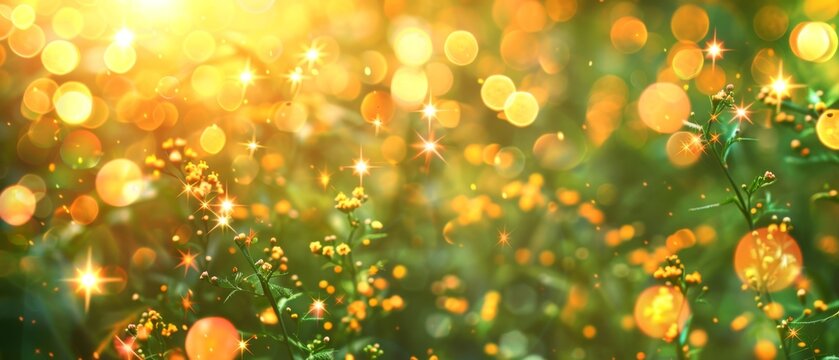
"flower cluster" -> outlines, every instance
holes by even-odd
[[[147,340],[149,337],[156,336],[168,337],[177,332],[179,327],[172,323],[166,323],[160,313],[150,308],[148,311],[143,312],[136,323],[130,323],[125,330],[128,335],[140,340]]]
[[[348,196],[341,192],[335,197],[335,208],[345,213],[349,213],[361,207],[361,206],[368,198],[364,191],[364,187],[356,187],[352,192],[351,196]]]
[[[721,105],[726,106],[732,106],[734,103],[734,85],[729,83],[726,87],[715,94],[711,96],[712,107],[716,108]]]
[[[165,170],[167,163],[171,164],[176,167],[179,167],[185,161],[197,158],[198,154],[195,150],[187,146],[187,141],[182,138],[168,138],[161,144],[161,148],[166,156],[160,157],[154,154],[148,155],[145,159],[145,165],[152,170],[155,177],[158,177],[161,172]]]
[[[789,92],[785,91],[779,91],[771,85],[761,87],[757,95],[757,99],[767,106],[771,106],[773,107],[777,106],[782,102],[791,98]]]
[[[205,161],[201,161],[194,163],[190,161],[184,166],[185,178],[185,191],[197,197],[202,198],[213,192],[220,194],[225,194],[224,188],[219,180],[218,172],[208,171],[209,167]]]
[[[369,359],[374,360],[384,355],[384,351],[377,342],[376,344],[370,344],[366,345],[363,349],[363,351],[367,356]]]
[[[685,266],[677,254],[668,256],[665,264],[654,271],[653,275],[654,279],[665,280],[668,285],[672,285],[677,287],[684,288],[688,285],[697,285],[702,283],[702,276],[697,270],[690,273],[685,272]]]

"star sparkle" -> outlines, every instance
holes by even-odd
[[[91,295],[103,293],[100,285],[106,283],[122,281],[120,278],[105,277],[101,276],[102,268],[94,266],[92,262],[92,251],[89,247],[86,263],[84,268],[76,268],[76,277],[71,279],[65,279],[65,281],[76,283],[76,291],[84,293],[85,303],[85,313],[89,310]]]

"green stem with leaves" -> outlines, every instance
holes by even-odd
[[[734,180],[729,170],[727,162],[727,154],[733,144],[744,140],[738,136],[736,131],[727,137],[722,144],[722,149],[717,149],[718,142],[714,142],[708,139],[719,139],[711,134],[712,125],[719,122],[719,117],[724,109],[732,106],[730,91],[726,98],[716,102],[712,99],[712,109],[711,117],[702,128],[702,134],[704,139],[708,142],[716,161],[725,175],[735,194],[732,202],[737,206],[747,224],[749,231],[754,231],[755,223],[751,213],[751,201],[754,194],[761,187],[771,184],[774,180],[761,177],[756,178],[750,187],[744,185],[742,190]],[[785,359],[790,359],[789,349],[786,345],[783,329],[780,325],[779,321],[773,320],[777,328],[781,347],[784,351]],[[770,304],[772,301],[771,296],[767,290],[766,297]]]
[[[284,321],[282,312],[279,308],[277,300],[275,299],[268,283],[268,279],[262,276],[249,253],[248,249],[244,244],[240,244],[237,242],[238,247],[258,279],[263,291],[263,294],[270,304],[280,323],[283,336],[286,343],[286,348],[289,359],[294,360],[295,358],[292,348],[291,339],[288,334],[289,334]]]
[[[349,212],[347,215],[348,222],[352,229],[349,233],[346,240],[347,245],[350,247],[351,251],[347,255],[348,266],[351,277],[351,285],[352,289],[353,299],[358,299],[356,280],[357,282],[357,272],[355,264],[352,253],[353,244],[352,243],[355,233],[359,226],[358,221],[354,219],[353,215]]]

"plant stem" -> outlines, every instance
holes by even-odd
[[[780,345],[784,353],[785,359],[790,360],[790,355],[789,350],[787,346],[786,341],[783,330],[783,328],[777,320],[773,320],[776,326],[779,340],[780,340]],[[766,289],[766,299],[770,305],[773,301],[769,291]]]
[[[796,104],[788,100],[781,101],[781,108],[787,110],[798,113],[804,115],[810,115],[815,116],[818,114],[814,111],[806,108]]]
[[[746,221],[750,230],[753,230],[754,226],[749,210],[748,205],[740,191],[740,190],[730,173],[727,164],[723,161],[716,148],[712,147],[713,152],[721,169],[732,187],[734,191],[738,201],[738,208]]]
[[[353,299],[358,298],[356,280],[357,282],[357,272],[355,267],[355,263],[353,259],[352,250],[353,246],[352,242],[356,231],[358,227],[357,222],[349,212],[347,215],[348,221],[352,229],[348,235],[346,241],[347,245],[350,247],[350,251],[347,255],[347,259],[349,263],[349,270],[351,277],[351,282]]]
[[[732,187],[738,201],[737,206],[747,223],[750,230],[753,230],[754,225],[751,217],[749,204],[745,200],[738,186],[731,175],[727,164],[715,145],[710,143],[710,147],[716,159],[718,164]],[[703,128],[703,135],[707,140],[713,124],[721,113],[723,108],[722,103],[719,103],[713,109],[711,118]]]
[[[279,321],[286,344],[286,349],[290,360],[295,359],[292,349],[291,341],[283,318],[283,315],[278,306],[278,304],[271,291],[268,282],[259,272],[251,257],[247,248],[241,245],[239,247],[258,279],[263,290],[263,294],[269,302]]]
[[[748,225],[749,231],[753,231],[755,225],[751,215],[751,193],[747,193],[744,197],[732,176],[726,163],[715,146],[710,146],[716,159],[718,164],[732,187],[737,199],[737,206]],[[790,356],[788,348],[786,345],[782,327],[777,320],[773,320],[776,326],[781,346],[784,352],[785,359],[789,360]],[[713,115],[714,119],[721,111],[718,106],[714,108]],[[707,134],[713,121],[709,121],[707,127],[703,129],[707,139]],[[684,355],[679,347],[676,352],[679,359],[683,359]],[[767,290],[766,297],[768,302],[773,303],[770,294]]]

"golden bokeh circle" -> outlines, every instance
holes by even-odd
[[[482,100],[486,106],[495,111],[500,111],[504,109],[504,106],[509,96],[516,91],[516,87],[512,80],[508,77],[503,75],[491,75],[485,79],[482,85],[480,93]]]
[[[782,225],[773,225],[763,227],[748,233],[741,238],[735,251],[734,267],[738,276],[743,282],[759,291],[775,292],[786,288],[796,280],[801,272],[803,261],[801,251],[795,239],[782,229]]]
[[[665,133],[672,133],[680,129],[683,125],[683,121],[687,120],[690,113],[690,102],[688,97],[684,90],[676,84],[661,82],[649,85],[643,92],[638,102],[638,108],[641,119],[648,127],[658,132]]]
[[[35,196],[29,188],[21,185],[12,185],[3,190],[0,194],[0,218],[7,223],[13,226],[19,226],[28,222],[34,214],[37,200]]]
[[[839,150],[839,110],[835,109],[829,109],[819,116],[816,126],[816,131],[818,138],[822,144],[831,149],[835,150]]]
[[[73,200],[69,208],[70,214],[75,222],[82,225],[89,225],[96,219],[99,213],[99,205],[97,200],[91,196],[87,195],[82,195]]]
[[[104,61],[107,68],[111,71],[118,74],[126,73],[128,71],[135,65],[137,58],[136,50],[131,45],[124,45],[114,42],[107,47],[104,54]]]
[[[695,163],[701,156],[703,152],[703,147],[700,138],[694,133],[683,131],[677,131],[670,136],[666,144],[666,153],[669,161],[674,165],[678,167],[686,167]]]
[[[773,5],[765,5],[758,10],[754,17],[753,26],[756,34],[762,39],[768,41],[773,41],[778,39],[784,35],[789,25],[789,18],[786,12],[780,7]]]
[[[41,52],[41,60],[45,69],[51,73],[57,75],[65,75],[73,71],[79,64],[81,55],[77,47],[71,42],[64,40],[54,40],[46,45]]]
[[[127,159],[122,158],[109,161],[101,168],[97,174],[95,182],[97,193],[103,202],[110,205],[118,207],[126,206],[135,202],[140,196],[143,190],[143,181],[141,169],[137,164]]]
[[[510,123],[518,127],[526,127],[533,123],[537,118],[539,111],[539,104],[534,95],[528,92],[518,91],[509,95],[505,102],[503,111],[504,111],[505,116]]]
[[[378,91],[374,90],[367,94],[362,100],[360,110],[361,114],[365,121],[372,123],[377,121],[381,124],[384,125],[389,123],[393,117],[394,113],[394,105],[390,94],[384,91]]]
[[[610,38],[613,45],[616,49],[622,53],[628,54],[637,52],[646,44],[648,36],[646,25],[640,19],[630,16],[625,16],[614,21],[610,31]]]
[[[66,82],[59,87],[53,96],[53,101],[56,112],[61,120],[68,124],[77,125],[86,121],[91,114],[93,109],[93,103],[92,96],[86,85],[80,82]]]
[[[679,289],[670,286],[654,285],[644,290],[637,298],[634,309],[634,316],[636,324],[643,333],[651,337],[660,339],[666,336],[670,338],[674,337],[680,333],[691,313],[690,307],[686,299]]]
[[[399,61],[403,64],[413,66],[419,66],[425,64],[431,57],[433,49],[431,38],[427,32],[421,29],[414,27],[410,27],[402,30],[395,36],[394,51]]]
[[[835,29],[827,23],[821,22],[804,22],[797,25],[792,32],[789,39],[790,47],[795,55],[804,60],[813,62],[822,63],[831,59],[836,52],[839,45],[839,40]]]
[[[673,34],[678,40],[692,42],[698,42],[704,38],[708,32],[710,25],[710,20],[706,11],[697,5],[687,4],[679,7],[673,14],[671,18],[671,30]]]
[[[8,37],[8,43],[9,47],[14,53],[23,58],[32,58],[38,55],[44,46],[46,41],[46,36],[43,30],[36,24],[34,24],[26,29],[14,29]]]
[[[449,61],[456,65],[463,66],[467,65],[473,62],[477,56],[479,50],[477,40],[473,34],[467,31],[457,30],[448,35],[444,44],[444,51],[446,56]]]
[[[217,154],[223,149],[226,143],[226,134],[221,128],[214,124],[207,127],[202,131],[200,138],[200,145],[203,150],[211,154]]]

